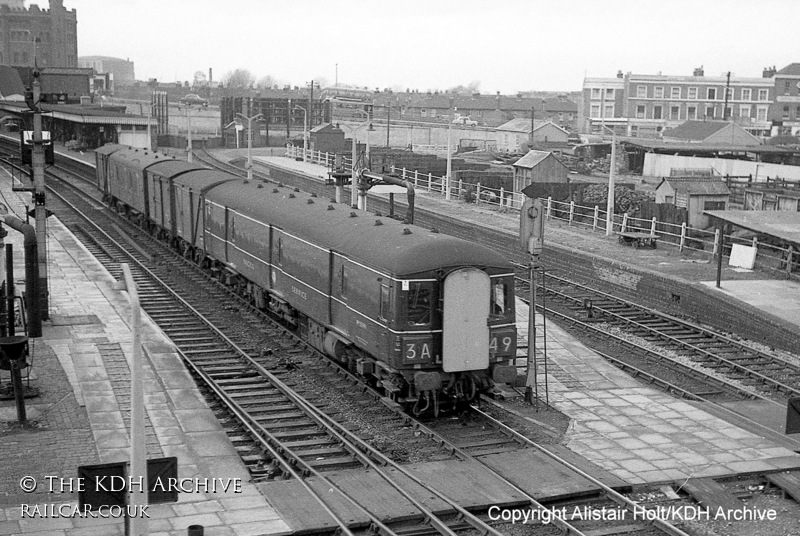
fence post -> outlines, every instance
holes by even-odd
[[[395,169],[396,169],[394,164],[393,163],[390,167],[390,173],[395,173]]]
[[[461,178],[459,178],[458,185],[458,197],[460,200],[462,196],[463,186],[463,179]]]
[[[476,185],[476,194],[475,205],[480,204],[481,185],[479,181]]]
[[[572,225],[574,216],[575,201],[570,201],[569,218],[569,225]]]
[[[552,197],[548,195],[547,202],[547,216],[546,214],[547,219],[551,219],[552,205]]]
[[[592,231],[596,231],[598,223],[599,215],[599,206],[595,204],[594,208],[593,225]]]
[[[681,251],[682,252],[685,246],[686,236],[687,226],[685,222],[682,222],[681,227],[680,243],[679,247],[679,251]]]
[[[430,191],[430,186],[432,182],[432,172],[429,172],[428,175],[428,179],[429,189]],[[416,181],[415,184],[416,186]],[[442,182],[444,182],[443,180]]]
[[[624,232],[627,228],[628,218],[628,213],[626,212],[623,216],[620,232]],[[613,215],[612,218],[611,232],[613,232]]]
[[[721,239],[721,232],[719,228],[718,227],[715,231],[714,245],[712,253],[712,257],[716,256],[718,253],[719,248]]]
[[[650,231],[651,236],[655,236],[656,232],[656,217],[654,217],[652,218],[651,229],[651,233]]]
[[[499,207],[502,208],[503,206],[503,201],[505,193],[504,188],[505,187],[501,187],[500,189],[499,200]]]
[[[406,175],[406,169],[404,166],[402,169],[402,178],[404,181],[407,180]]]

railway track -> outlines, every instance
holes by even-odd
[[[137,245],[142,240],[138,230],[121,230],[117,223],[107,223],[104,227],[115,232],[98,235],[87,231],[86,224],[71,225],[82,236],[94,254],[107,264],[112,274],[118,271],[121,249],[132,253],[138,263],[159,265],[159,275],[147,269],[134,271],[142,303],[146,311],[175,342],[198,381],[215,401],[213,407],[255,478],[301,478],[308,475],[323,475],[326,470],[359,465],[377,470],[386,464],[398,468],[394,461],[368,443],[371,438],[348,430],[348,426],[337,421],[338,409],[312,388],[305,388],[306,400],[291,387],[305,390],[293,373],[294,368],[308,369],[313,359],[303,345],[282,330],[264,327],[269,344],[257,344],[221,333],[214,325],[234,313],[241,313],[245,305],[214,307],[188,304],[164,295],[163,286],[174,288],[178,294],[207,287],[206,277],[194,271],[193,266]],[[524,442],[499,426],[492,425],[500,439],[484,437],[469,444],[452,443],[426,427],[403,416],[400,420],[413,436],[436,440],[432,450],[470,459],[494,452],[525,448]],[[430,532],[445,534],[468,527],[484,533],[499,534],[484,522],[453,505],[458,514],[451,519],[440,520],[420,506],[423,523],[384,528],[385,533],[421,534]],[[316,367],[325,370],[329,383],[332,377],[351,385],[356,380],[346,371],[317,362]],[[215,283],[207,293],[214,303],[228,304],[227,290]],[[574,525],[559,521],[561,531],[572,534],[583,534]],[[400,412],[390,406],[383,418],[390,421]],[[84,210],[98,210],[98,202],[90,200]],[[545,508],[527,496],[529,508]],[[252,324],[240,323],[238,328],[250,332]],[[485,422],[470,432],[475,440],[476,429],[485,429]],[[380,520],[373,516],[373,523],[382,527]],[[87,201],[82,193],[77,198]]]
[[[260,323],[262,335],[270,342],[268,347],[253,345],[231,333],[224,333],[217,325],[230,325],[231,306],[209,308],[207,299],[199,306],[180,296],[187,290],[207,287],[208,282],[187,263],[175,256],[152,254],[139,244],[142,238],[134,228],[124,231],[114,222],[105,221],[103,231],[96,225],[90,226],[83,211],[100,211],[95,200],[87,202],[86,196],[55,185],[50,191],[60,191],[61,202],[82,213],[81,217],[64,215],[64,207],[55,207],[64,223],[75,232],[112,275],[118,275],[121,262],[130,262],[143,308],[171,338],[196,380],[214,400],[213,406],[254,479],[316,477],[339,491],[345,501],[368,517],[371,525],[385,534],[399,534],[376,515],[368,512],[325,476],[326,472],[361,467],[383,474],[392,487],[419,510],[419,526],[404,521],[403,533],[429,531],[438,534],[456,534],[451,526],[465,526],[485,534],[501,534],[434,489],[429,490],[451,506],[456,515],[451,519],[437,515],[389,477],[386,467],[399,468],[393,460],[333,418],[324,402],[306,399],[290,385],[291,379],[284,381],[290,370],[271,372],[266,368],[295,362],[296,358],[309,359],[311,351],[284,330]],[[306,485],[345,533],[352,534],[347,522],[338,518],[322,495]],[[224,289],[219,287],[212,301],[226,297]],[[408,474],[419,485],[424,485],[418,478]],[[250,330],[239,323],[240,330]],[[158,274],[152,267],[159,264]]]

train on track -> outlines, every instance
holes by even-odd
[[[515,382],[516,331],[513,266],[498,253],[478,244],[340,205],[290,188],[260,180],[251,181],[154,152],[110,144],[96,150],[96,182],[108,204],[213,274],[261,309],[278,316],[313,347],[346,365],[415,415],[433,414],[474,400],[500,383]]]

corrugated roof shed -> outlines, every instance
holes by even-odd
[[[664,178],[661,183],[666,182],[677,192],[684,193],[690,195],[730,195],[730,191],[726,184],[721,180],[717,178],[708,179],[688,178]]]
[[[689,120],[674,128],[664,132],[663,137],[666,138],[701,141],[706,139],[715,133],[729,125],[730,123],[722,121],[693,121]]]
[[[524,156],[514,163],[513,166],[529,168],[533,168],[549,156],[552,156],[552,153],[544,151],[531,150]],[[557,162],[562,163],[557,158],[553,157]]]

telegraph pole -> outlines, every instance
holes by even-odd
[[[41,91],[38,68],[34,67],[32,87],[33,99],[33,129],[32,170],[34,190],[35,226],[38,249],[39,275],[39,300],[42,319],[49,319],[48,293],[49,289],[47,271],[46,221],[45,186],[45,154],[42,130],[42,122],[40,106]]]

